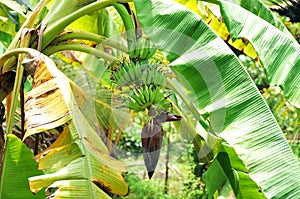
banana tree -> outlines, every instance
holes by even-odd
[[[287,143],[280,128],[255,85],[239,60],[223,40],[255,59],[265,68],[270,82],[281,87],[290,103],[299,109],[299,49],[299,45],[274,15],[259,1],[253,1],[259,9],[254,9],[245,1],[237,1],[237,4],[226,1],[209,1],[219,6],[221,15],[217,16],[208,7],[204,11],[198,7],[196,1],[178,1],[182,4],[169,0],[141,0],[128,4],[126,0],[82,1],[56,0],[50,3],[42,0],[27,18],[0,60],[1,101],[6,97],[7,117],[5,131],[1,178],[1,198],[33,198],[29,191],[25,197],[20,193],[5,192],[9,188],[14,187],[15,181],[22,181],[21,190],[30,189],[34,194],[45,188],[49,197],[84,198],[110,198],[109,194],[124,195],[128,194],[128,188],[121,174],[127,171],[123,163],[108,156],[110,151],[96,132],[95,119],[86,105],[90,97],[101,105],[95,112],[101,124],[107,124],[110,131],[123,128],[125,119],[134,112],[143,114],[147,117],[141,134],[146,168],[151,179],[159,157],[163,132],[161,122],[181,120],[173,123],[183,137],[192,141],[200,159],[211,165],[203,177],[207,185],[208,197],[234,195],[238,198],[294,198],[299,196],[299,165]],[[20,89],[27,76],[31,76],[32,90],[26,93],[24,109],[25,115],[23,140],[58,127],[63,129],[54,143],[33,158],[32,154],[20,140],[12,135],[16,114]],[[94,95],[87,94],[81,83],[76,83],[76,79],[66,75],[59,70],[52,59],[54,54],[74,65],[87,71],[87,82],[91,79],[96,79],[102,90]],[[18,166],[17,161],[32,169],[22,173],[19,178],[13,178]],[[69,50],[87,53],[84,59],[76,57]],[[103,93],[110,93],[109,102],[105,101]],[[114,18],[122,19],[122,26]],[[126,34],[114,34],[124,30]],[[14,84],[14,87],[1,86]]]

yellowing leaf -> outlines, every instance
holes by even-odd
[[[230,34],[224,22],[219,19],[219,16],[214,15],[212,11],[209,9],[207,9],[206,17],[204,19],[209,26],[224,40],[230,44],[232,46],[238,50],[241,51],[250,57],[256,60],[258,60],[258,56],[256,52],[251,43],[246,40],[248,39],[238,39],[234,41],[231,39]]]
[[[46,82],[35,88],[27,94],[25,105],[25,120],[26,118],[25,127],[27,130],[24,139],[31,135],[44,131],[48,129],[52,129],[61,125],[65,123],[71,119],[71,112],[69,107],[64,99],[63,91],[64,89],[59,88],[63,85],[68,85],[68,81],[64,79],[59,78],[55,78]]]
[[[33,53],[25,58],[23,64],[26,69],[33,77],[33,89],[27,93],[25,103],[25,126],[26,132],[23,139],[25,139],[29,136],[46,130],[55,128],[65,123],[71,119],[71,109],[72,103],[77,99],[81,107],[85,102],[83,94],[78,87],[71,81],[60,71],[56,67],[53,61],[48,57],[40,53]],[[74,97],[73,93],[75,93],[75,100],[73,100]]]
[[[200,11],[199,13],[198,5],[198,1],[196,0],[174,0],[177,2],[185,6],[186,7],[199,15],[201,15]]]
[[[123,172],[127,172],[125,165],[117,160],[109,156],[107,148],[96,131],[92,128],[87,120],[80,110],[80,106],[84,104],[85,98],[81,89],[61,72],[56,67],[51,59],[40,53],[34,51],[25,59],[23,64],[26,69],[33,77],[33,89],[28,94],[26,98],[25,108],[26,114],[26,121],[25,125],[27,129],[24,139],[33,134],[65,124],[63,132],[53,144],[37,156],[36,159],[39,163],[39,169],[43,170],[47,170],[47,174],[29,178],[30,188],[32,192],[37,193],[45,187],[49,187],[46,192],[49,196],[52,192],[51,198],[110,198],[103,190],[119,195],[126,195],[128,192],[128,187],[122,175]]]

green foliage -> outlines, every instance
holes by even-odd
[[[267,89],[269,86],[268,80],[265,73],[264,68],[260,66],[257,62],[245,55],[240,55],[239,57],[243,64],[246,68],[249,74],[260,91],[261,90],[265,88]]]
[[[184,183],[184,191],[183,191],[186,198],[195,199],[199,199],[203,198],[203,199],[207,197],[205,197],[204,188],[204,184],[202,180],[201,182],[201,178],[197,177],[190,173],[188,177],[190,179]]]
[[[190,150],[188,150],[187,156],[190,156],[191,161],[190,162],[190,167],[188,173],[188,178],[189,179],[184,182],[184,189],[183,191],[186,196],[193,199],[203,198],[207,197],[205,191],[205,184],[202,178],[203,173],[206,169],[206,164],[200,163],[195,149],[189,146]]]
[[[140,153],[142,151],[141,144],[141,139],[140,132],[136,131],[132,128],[131,127],[130,131],[126,132],[128,131],[123,132],[122,137],[118,146],[119,149],[126,152],[128,155],[132,155]]]
[[[126,199],[126,198],[135,199],[140,199],[142,198],[149,199],[166,198],[162,191],[161,185],[160,185],[156,182],[152,180],[143,180],[137,176],[136,176],[133,174],[129,175],[126,175],[125,178],[126,182],[129,184],[130,190],[130,195],[127,197],[119,197]]]

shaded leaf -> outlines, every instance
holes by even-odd
[[[21,140],[14,135],[7,135],[7,143],[4,154],[5,153],[2,165],[2,171],[0,185],[1,185],[0,190],[0,197],[2,198],[25,199],[40,198],[44,195],[42,192],[36,195],[33,195],[29,188],[28,179],[29,177],[42,174],[42,171],[37,170],[37,164],[34,159],[33,154]]]
[[[239,157],[238,157],[233,148],[223,143],[221,151],[225,151],[228,155],[230,159],[230,163],[235,174],[238,185],[238,193],[237,198],[258,198],[256,199],[263,198],[261,199],[266,198],[259,187],[257,185],[249,176],[248,172],[245,166]]]
[[[237,197],[238,189],[238,182],[233,173],[229,158],[227,154],[223,152],[220,152],[214,160],[207,171],[203,174],[203,179],[207,185],[208,193],[209,198],[212,198],[215,192],[219,189],[223,187],[227,181],[231,184],[230,185],[234,191],[234,192]]]
[[[0,0],[0,4],[2,4],[6,6],[11,10],[16,11],[18,14],[19,15],[23,17],[24,18],[26,18],[26,14],[28,10],[29,9],[27,8],[32,9],[29,2],[27,1],[29,0]]]
[[[238,171],[236,173],[238,176],[239,182],[239,189],[238,198],[245,198],[243,199],[251,198],[262,199],[266,198],[262,191],[261,190],[254,181],[250,178],[249,174]]]
[[[256,60],[258,60],[258,56],[256,52],[251,43],[250,43],[245,39],[237,39],[233,40],[231,37],[229,32],[224,22],[221,21],[218,16],[215,16],[210,9],[208,9],[204,19],[213,30],[224,40],[229,44],[238,50],[242,52],[248,56]]]
[[[12,35],[8,34],[4,32],[0,31],[0,39],[1,37],[0,46],[0,54],[1,56],[4,52],[5,53],[6,50],[13,38]]]
[[[100,189],[93,183],[87,180],[71,180],[73,181],[67,180],[60,180],[62,181],[57,181],[52,184],[48,187],[47,192],[51,192],[51,190],[56,190],[48,197],[59,198],[85,198],[92,195],[92,194],[96,196],[94,197],[97,198],[109,199],[112,198],[105,193],[105,192]]]

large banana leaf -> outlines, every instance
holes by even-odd
[[[271,24],[276,27],[280,30],[286,34],[290,37],[293,38],[293,36],[285,26],[271,10],[267,8],[267,6],[263,4],[260,0],[246,1],[248,0],[242,0],[240,1],[236,1],[236,3],[240,5],[240,6],[258,16]]]
[[[42,198],[42,193],[35,195],[29,190],[28,178],[32,176],[42,174],[42,171],[38,171],[38,166],[34,159],[34,157],[32,153],[22,141],[14,135],[8,135],[7,138],[4,159],[2,166],[2,171],[0,183],[0,198],[27,199]]]
[[[244,0],[236,0],[232,1],[234,2],[242,7],[247,10],[258,16],[268,22],[272,25],[276,27],[283,32],[288,35],[288,36],[293,38],[292,34],[291,34],[285,26],[270,9],[260,0],[254,0],[250,1]],[[219,2],[216,0],[206,0],[206,1],[214,3]]]
[[[300,181],[300,167],[286,141],[282,132],[268,107],[251,79],[238,59],[228,47],[206,24],[199,16],[182,6],[172,1],[153,0],[151,1],[141,0],[135,2],[138,19],[145,31],[155,44],[166,53],[171,61],[171,65],[182,85],[190,91],[183,95],[189,95],[200,112],[209,112],[212,132],[223,138],[233,148],[245,165],[251,178],[256,182],[268,198],[292,198],[300,195],[299,185]],[[285,45],[286,51],[281,51],[286,56],[290,48],[293,52],[293,46]],[[273,40],[274,34],[269,34],[270,38],[264,41],[264,45]],[[255,32],[256,28],[252,27],[252,32],[256,39],[261,36]],[[265,48],[264,54],[258,54],[265,57],[272,57]],[[285,35],[279,31],[277,39]],[[235,21],[241,16],[235,16]],[[285,75],[284,71],[280,72]]]
[[[126,195],[128,192],[128,187],[121,174],[127,171],[124,164],[110,157],[106,147],[94,129],[90,125],[79,109],[85,102],[85,98],[76,85],[57,69],[53,61],[48,57],[38,52],[32,50],[30,55],[25,59],[23,64],[26,69],[33,77],[33,89],[27,95],[26,108],[26,133],[24,139],[29,136],[61,125],[66,123],[66,127],[55,143],[41,153],[36,158],[39,163],[39,169],[47,171],[47,174],[29,178],[30,188],[35,194],[45,187],[48,187],[46,192],[55,198],[63,197],[68,198],[110,198],[105,192],[108,192],[119,195]]]
[[[260,60],[266,71],[270,83],[280,86],[284,92],[289,102],[296,107],[300,108],[300,65],[300,47],[296,40],[290,36],[282,32],[264,20],[249,12],[237,5],[226,1],[218,1],[220,5],[222,15],[226,25],[230,33],[233,38],[246,38],[253,46],[257,53]]]

